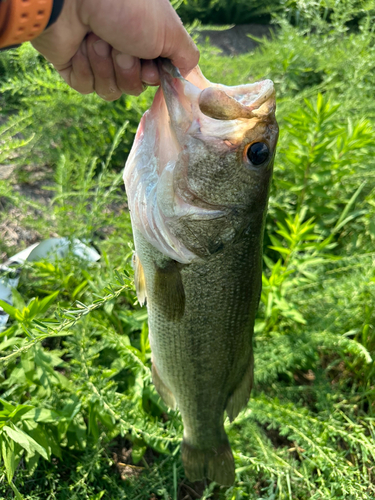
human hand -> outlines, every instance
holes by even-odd
[[[104,99],[110,101],[117,99],[124,93],[138,96],[143,90],[145,85],[157,85],[159,81],[158,69],[154,59],[160,56],[171,59],[172,63],[185,75],[198,64],[199,52],[168,0],[65,0],[62,11],[57,21],[32,42],[33,46],[51,62],[62,77],[72,88],[83,94],[95,92]]]

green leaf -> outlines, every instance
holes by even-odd
[[[107,429],[112,430],[115,428],[115,422],[112,416],[103,409],[97,408],[96,413],[97,411],[97,416],[101,423],[107,427]]]
[[[9,403],[5,400],[1,398],[0,397],[0,402],[4,407],[5,410],[10,413],[13,412],[16,407],[16,406],[13,405]]]
[[[72,294],[72,299],[75,299],[83,289],[87,286],[88,282],[87,280],[83,280],[82,283],[75,288]]]
[[[90,403],[89,406],[89,432],[93,437],[96,442],[98,441],[99,437],[99,428],[97,422],[97,415],[95,410],[96,406],[94,402],[94,404]]]
[[[10,347],[21,343],[23,342],[23,339],[15,337],[11,338],[9,338],[9,339],[1,343],[0,344],[0,352],[5,350]]]
[[[132,449],[132,459],[134,463],[135,464],[136,464],[141,460],[145,453],[147,449],[147,446],[141,446],[133,444]]]
[[[15,486],[13,482],[11,482],[10,485],[15,495],[15,498],[18,500],[24,500],[24,498],[18,490],[16,486]]]
[[[352,196],[344,209],[336,223],[335,227],[333,228],[333,232],[337,232],[343,225],[344,220],[347,216],[348,213],[354,204],[356,200],[366,184],[366,180],[361,183],[361,184]]]
[[[25,419],[32,420],[39,423],[57,423],[61,417],[59,413],[55,411],[49,409],[43,408],[34,408],[28,412],[25,416]]]
[[[122,275],[116,270],[114,272],[116,276],[117,280],[118,281],[120,285],[124,285],[124,283],[125,283]]]
[[[39,307],[40,305],[38,297],[34,297],[29,303],[27,307],[23,309],[23,314],[24,318],[29,320],[35,317],[39,312]]]
[[[107,492],[104,490],[92,496],[90,496],[90,500],[101,500],[104,495]]]
[[[6,302],[0,299],[0,306],[5,312],[7,314],[13,319],[16,319],[17,317],[18,310]]]
[[[146,321],[143,324],[141,332],[140,341],[141,350],[143,357],[147,354],[146,353],[150,351],[150,347],[148,335],[148,325]]]
[[[26,304],[23,297],[22,296],[15,287],[14,289],[13,287],[12,292],[13,303],[16,309],[21,310],[26,307]]]
[[[14,412],[10,413],[8,418],[12,420],[13,424],[19,421],[23,415],[24,415],[34,408],[33,406],[27,405],[19,405],[12,411]]]
[[[7,434],[9,438],[16,442],[22,447],[31,455],[36,452],[40,454],[44,458],[48,461],[48,455],[45,449],[41,446],[32,438],[19,428],[14,427],[12,428],[8,426],[4,426],[3,429]]]
[[[278,246],[269,246],[269,248],[274,250],[280,253],[281,254],[285,255],[289,255],[291,253],[290,249],[284,247]]]
[[[60,292],[58,291],[57,291],[53,293],[44,298],[39,302],[38,313],[41,314],[42,314],[48,310],[48,309]]]
[[[5,435],[0,437],[1,443],[1,452],[4,464],[6,471],[8,483],[10,484],[13,478],[15,471],[16,464],[15,460],[14,447],[14,441],[7,439]]]
[[[38,425],[34,425],[29,421],[26,423],[31,427],[28,431],[28,435],[37,442],[40,446],[46,450],[49,460],[50,456],[51,448],[53,444],[50,439],[50,435],[46,431],[44,426]]]
[[[30,475],[34,473],[39,462],[40,456],[39,454],[35,454],[31,456],[30,455],[25,457],[25,461],[27,470]]]

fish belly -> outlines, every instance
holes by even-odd
[[[154,382],[159,392],[169,405],[174,399],[180,411],[184,426],[183,459],[187,475],[192,481],[206,476],[222,484],[232,484],[234,477],[234,465],[230,448],[224,429],[224,410],[233,419],[248,400],[251,388],[253,369],[252,336],[255,313],[258,305],[261,282],[260,244],[254,245],[249,238],[231,245],[226,249],[205,259],[199,259],[187,265],[178,265],[165,275],[165,282],[162,287],[158,278],[159,270],[170,266],[170,260],[150,245],[138,231],[135,235],[136,252],[143,267],[146,283]],[[182,289],[184,296],[183,312],[177,317],[173,310]],[[169,286],[177,290],[168,290]]]

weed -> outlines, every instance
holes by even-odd
[[[281,130],[264,245],[263,291],[256,321],[255,358],[255,387],[249,405],[233,424],[226,423],[235,456],[237,483],[226,490],[210,485],[193,485],[185,481],[179,454],[182,426],[179,413],[166,408],[151,383],[147,312],[136,301],[131,268],[132,238],[120,173],[141,114],[151,102],[152,90],[137,99],[125,97],[114,103],[104,103],[94,96],[80,96],[68,88],[28,45],[1,55],[0,83],[2,112],[6,118],[0,127],[0,161],[15,167],[13,175],[0,181],[0,249],[6,260],[17,247],[28,244],[22,232],[33,229],[41,238],[58,235],[93,242],[101,252],[101,260],[90,264],[69,253],[67,258],[30,263],[23,269],[18,290],[13,292],[13,306],[2,304],[11,317],[8,328],[0,333],[1,367],[0,453],[3,461],[0,496],[33,499],[183,499],[189,495],[203,498],[289,500],[357,500],[375,497],[374,456],[375,253],[375,205],[373,128],[374,124],[374,59],[373,3],[288,2],[286,15],[278,20],[279,30],[255,52],[232,59],[220,55],[208,45],[202,47],[201,67],[209,79],[233,85],[268,76],[275,81],[278,93],[278,118]],[[22,194],[23,186],[47,193],[43,199]],[[10,225],[20,232],[19,240],[10,240],[5,229]],[[210,2],[210,8],[243,8],[241,2],[232,5]],[[40,180],[33,178],[33,171],[45,172]],[[177,2],[182,10],[194,4]],[[16,209],[19,221],[11,220]]]

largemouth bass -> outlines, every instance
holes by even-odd
[[[262,242],[278,129],[275,117],[275,99],[273,82],[266,80],[252,84],[230,87],[210,83],[197,68],[185,80],[168,60],[160,61],[161,84],[151,108],[142,118],[125,169],[124,177],[132,223],[135,247],[134,266],[137,295],[141,304],[147,302],[152,360],[152,374],[155,387],[167,405],[180,410],[184,426],[182,457],[186,475],[192,482],[206,477],[224,485],[231,485],[235,477],[233,456],[224,428],[224,411],[233,420],[249,400],[253,378],[253,359],[252,338],[255,316],[260,297],[262,264]]]

